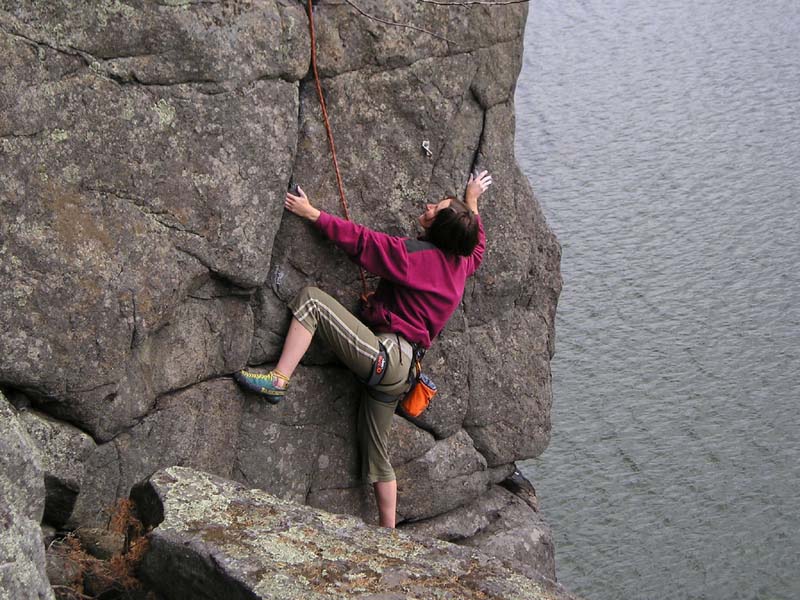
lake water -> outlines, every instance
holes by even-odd
[[[537,0],[530,4],[524,65],[517,91],[517,155],[562,245],[564,288],[558,308],[552,442],[542,456],[521,466],[535,484],[545,516],[555,531],[558,580],[587,599],[800,599],[800,141],[800,3],[796,0],[663,0]]]

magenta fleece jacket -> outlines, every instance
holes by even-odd
[[[398,333],[409,341],[429,348],[434,338],[440,333],[460,302],[464,291],[466,279],[475,272],[482,260],[485,247],[485,232],[479,216],[479,242],[471,256],[465,257],[448,255],[429,242],[385,234],[326,213],[322,212],[315,224],[318,229],[344,251],[354,262],[373,274],[380,276],[381,280],[366,312],[360,316],[374,331]]]

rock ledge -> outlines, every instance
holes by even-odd
[[[387,600],[416,598],[562,600],[572,599],[559,585],[513,564],[452,544],[370,526],[353,517],[332,514],[283,500],[261,490],[250,490],[239,484],[188,468],[172,467],[161,470],[131,492],[144,521],[156,526],[151,535],[151,550],[143,562],[143,573],[167,599],[244,598],[282,599],[365,598]]]

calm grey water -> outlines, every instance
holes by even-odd
[[[564,289],[558,311],[552,442],[543,456],[522,466],[537,488],[543,510],[555,531],[559,581],[589,599],[800,599],[800,288],[800,3],[796,0],[614,0],[538,0],[531,2],[523,70],[517,92],[517,154],[563,246]]]

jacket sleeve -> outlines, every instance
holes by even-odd
[[[408,271],[409,257],[404,238],[391,236],[329,214],[322,211],[315,225],[320,231],[340,248],[357,264],[371,273],[396,283],[404,284],[408,283]]]
[[[479,267],[482,261],[486,243],[484,228],[480,217],[478,214],[477,218],[479,230],[478,237],[478,243],[472,253],[467,259],[467,276],[472,275]]]

